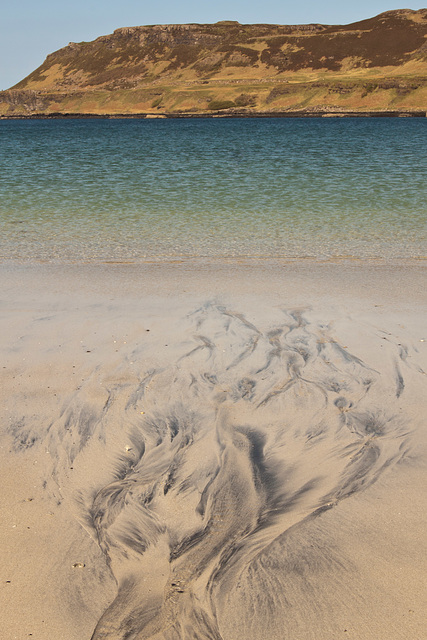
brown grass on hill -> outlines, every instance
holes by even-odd
[[[244,25],[228,21],[207,25],[163,25],[123,28],[90,42],[73,43],[49,55],[41,66],[15,86],[13,91],[4,93],[0,113],[37,113],[41,110],[88,109],[88,103],[96,112],[108,104],[111,111],[141,109],[163,109],[167,112],[175,112],[185,103],[187,109],[208,110],[208,101],[231,101],[235,107],[255,110],[287,108],[293,105],[329,105],[332,101],[345,102],[349,108],[364,108],[366,103],[405,108],[415,104],[426,108],[424,80],[427,76],[427,9],[417,11],[403,10],[387,12],[374,18],[343,26],[311,25]],[[146,100],[141,98],[140,89],[167,85],[168,90],[160,102],[154,93]]]

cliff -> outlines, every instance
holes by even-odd
[[[41,66],[11,89],[0,93],[0,113],[7,116],[52,113],[134,114],[138,113],[161,114],[230,112],[255,113],[321,109],[329,111],[427,110],[427,9],[390,11],[370,19],[344,26],[311,25],[245,25],[229,21],[211,24],[162,25],[122,28],[91,42],[73,43],[49,55]]]

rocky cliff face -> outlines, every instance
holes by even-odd
[[[376,17],[346,26],[310,25],[245,25],[230,21],[212,24],[160,25],[122,28],[91,42],[73,43],[49,55],[41,66],[14,87],[14,98],[6,91],[0,97],[1,102],[16,110],[22,90],[36,92],[31,101],[33,111],[46,102],[39,95],[56,94],[56,101],[49,98],[47,109],[65,109],[64,100],[74,109],[70,96],[78,94],[83,110],[88,108],[80,94],[90,94],[94,112],[101,110],[99,92],[106,92],[102,104],[123,110],[152,109],[180,110],[192,109],[197,111],[209,109],[209,102],[221,100],[240,106],[236,100],[243,94],[242,106],[263,108],[273,89],[283,89],[283,82],[304,85],[305,98],[297,97],[298,104],[311,100],[306,91],[317,88],[312,82],[339,82],[341,95],[357,90],[366,97],[379,89],[366,88],[367,81],[377,82],[386,80],[396,89],[401,81],[410,79],[416,92],[423,84],[422,78],[427,76],[427,8],[418,11],[404,10],[386,12]],[[277,93],[281,98],[276,106],[286,108],[294,106],[283,98],[296,92],[288,89]],[[243,92],[227,94],[226,88],[242,85]],[[426,98],[417,96],[415,107]],[[324,100],[317,90],[315,101]],[[396,102],[396,92],[388,98]],[[162,86],[164,90],[156,92],[155,86]],[[349,89],[350,79],[354,87]],[[128,92],[125,96],[116,92]]]

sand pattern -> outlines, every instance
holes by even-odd
[[[383,349],[382,370],[363,360],[340,341],[333,324],[325,324],[309,309],[279,309],[272,323],[256,326],[244,314],[212,301],[180,318],[171,318],[178,340],[166,345],[142,327],[122,358],[95,364],[63,402],[55,418],[33,432],[24,419],[9,426],[16,452],[42,443],[49,452],[50,465],[46,465],[46,490],[67,504],[101,551],[118,588],[116,597],[98,621],[91,640],[199,639],[261,638],[267,626],[271,637],[292,638],[292,622],[274,631],[271,621],[295,599],[299,599],[299,615],[304,608],[300,600],[312,595],[300,585],[302,573],[294,569],[303,558],[314,568],[322,562],[319,533],[309,536],[319,518],[349,497],[367,489],[388,469],[411,451],[411,426],[401,412],[407,381],[425,375],[412,357],[414,348],[400,344],[389,332],[366,327],[372,341]],[[298,544],[309,538],[311,551],[298,552]],[[340,562],[329,549],[328,569]],[[229,611],[240,610],[240,627]]]

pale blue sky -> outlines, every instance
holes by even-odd
[[[0,89],[8,88],[20,80],[42,63],[47,54],[67,45],[69,41],[89,41],[101,35],[110,33],[118,27],[151,24],[182,23],[192,22],[207,23],[226,19],[237,20],[243,23],[268,23],[291,24],[318,22],[328,24],[345,24],[373,16],[387,10],[405,8],[405,1],[381,0],[360,0],[356,2],[339,0],[263,0],[257,3],[244,0],[219,0],[206,2],[202,0],[149,0],[68,0],[9,0],[4,3],[0,16]],[[415,9],[423,8],[423,4],[412,3],[410,8]]]

